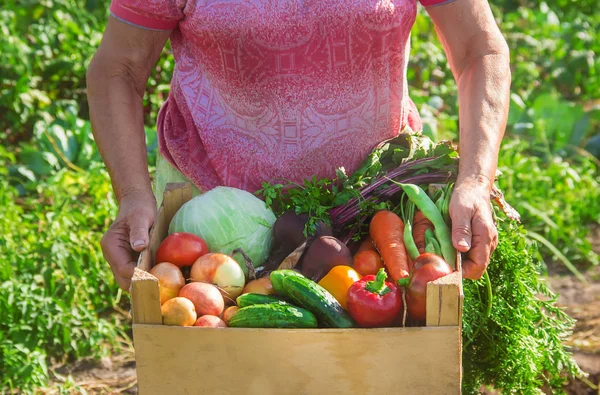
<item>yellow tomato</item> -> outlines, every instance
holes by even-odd
[[[332,268],[327,275],[320,280],[318,284],[324,288],[335,297],[337,301],[341,304],[344,309],[347,309],[346,298],[348,290],[352,284],[360,279],[361,275],[349,266],[340,265]]]

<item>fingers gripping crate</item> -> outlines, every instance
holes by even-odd
[[[141,254],[132,281],[131,296],[133,316],[133,332],[139,394],[212,394],[284,395],[401,394],[461,394],[462,359],[461,357],[462,279],[459,271],[428,284],[426,327],[365,329],[274,329],[177,327],[162,325],[158,280],[148,272],[155,263],[154,258],[158,246],[167,235],[169,223],[179,208],[193,196],[190,184],[170,184],[164,194],[164,199],[151,232],[149,248]]]

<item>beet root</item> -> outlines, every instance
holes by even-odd
[[[276,221],[273,227],[273,240],[271,252],[268,259],[263,266],[265,270],[274,270],[282,263],[285,258],[289,255],[305,241],[304,231],[305,225],[308,220],[308,214],[297,215],[294,211],[287,211],[280,216]],[[315,236],[331,236],[332,232],[331,228],[321,221],[317,226]]]
[[[348,266],[352,266],[353,260],[352,254],[346,245],[336,238],[329,236],[320,236],[311,242],[302,259],[300,273],[316,282],[320,281],[333,267],[341,265]]]
[[[301,214],[299,215],[292,211],[287,211],[280,216],[276,221],[273,227],[273,233],[274,241],[278,244],[283,244],[290,247],[290,253],[299,246],[306,240],[304,233],[304,229],[308,219],[308,214]],[[314,236],[332,236],[332,231],[330,227],[322,222],[318,222]]]

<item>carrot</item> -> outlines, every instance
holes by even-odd
[[[367,236],[364,240],[359,247],[359,250],[358,248],[357,253],[364,251],[376,251],[376,249],[370,236]]]
[[[416,245],[420,253],[425,253],[426,244],[425,233],[427,229],[433,230],[433,226],[431,222],[420,212],[420,211],[415,212],[412,227],[413,225],[413,237]]]
[[[393,280],[395,281],[409,276],[409,258],[403,241],[404,233],[404,223],[399,216],[392,212],[387,210],[383,210],[376,213],[370,223],[370,236],[375,246],[380,254],[384,264]]]

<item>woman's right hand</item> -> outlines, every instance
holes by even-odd
[[[102,239],[101,245],[104,257],[109,262],[116,281],[122,289],[128,291],[138,255],[149,245],[149,229],[155,220],[156,206],[148,170],[146,138],[143,121],[144,117],[143,97],[148,80],[172,31],[162,30],[158,31],[141,28],[122,21],[110,15],[99,48],[91,61],[86,74],[87,95],[94,138],[110,176],[113,190],[119,201],[119,214]]]
[[[116,219],[102,238],[101,245],[104,257],[110,265],[118,285],[125,291],[129,291],[131,280],[139,253],[149,245],[149,230],[154,222],[156,211],[156,201],[152,191],[138,190],[124,194],[119,201],[119,211]]]

